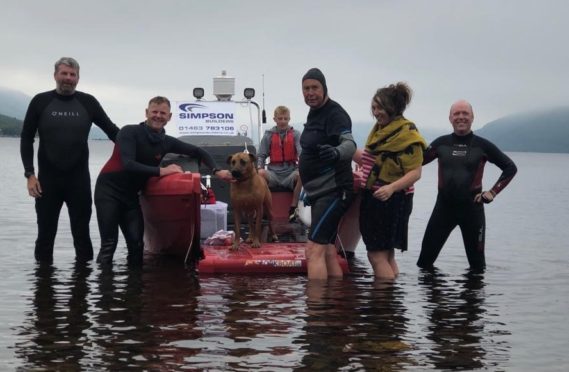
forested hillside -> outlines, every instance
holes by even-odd
[[[502,118],[489,123],[479,130],[474,132],[489,139],[504,151],[527,152],[558,153],[569,153],[569,107],[561,107],[529,113],[514,115]]]
[[[19,137],[20,135],[22,124],[22,120],[10,117],[0,114],[0,136],[10,136]]]

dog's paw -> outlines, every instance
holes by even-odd
[[[261,244],[259,240],[254,240],[251,245],[253,248],[257,248],[261,247]]]
[[[277,235],[275,233],[273,236],[272,234],[271,241],[274,242],[279,242],[279,239]]]

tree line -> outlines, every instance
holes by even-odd
[[[23,121],[15,118],[10,117],[0,114],[0,136],[13,137],[19,137],[21,133]]]

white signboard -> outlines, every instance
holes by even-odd
[[[236,119],[236,114],[235,110],[236,106],[234,102],[227,102],[187,101],[178,101],[173,103],[172,110],[172,117],[171,122],[165,127],[169,134],[176,137],[187,135],[236,135],[239,131]]]

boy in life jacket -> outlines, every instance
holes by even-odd
[[[260,144],[259,150],[257,154],[259,172],[267,181],[270,188],[278,187],[282,187],[293,191],[293,196],[289,212],[289,221],[293,223],[296,219],[296,210],[300,193],[302,186],[300,180],[298,169],[298,160],[301,149],[300,142],[300,132],[289,125],[290,117],[290,110],[284,106],[277,106],[274,111],[274,120],[277,125],[265,132]],[[265,164],[268,157],[269,163]]]

